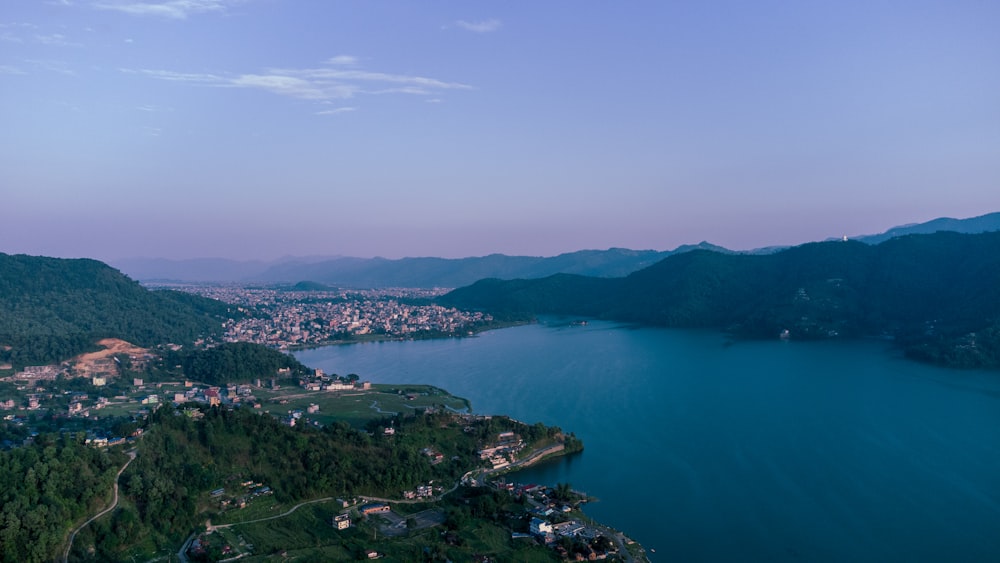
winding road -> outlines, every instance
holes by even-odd
[[[366,496],[358,496],[362,500],[368,502],[372,501],[390,503],[408,504],[432,502],[438,502],[445,496],[454,491],[474,474],[479,474],[474,480],[481,483],[488,475],[513,468],[531,465],[546,456],[562,451],[565,447],[561,442],[534,451],[526,457],[506,467],[495,469],[488,469],[480,468],[468,472],[449,489],[431,497],[415,499],[394,499]],[[217,525],[212,525],[210,521],[206,523],[206,530],[209,534],[215,530],[281,518],[290,515],[302,506],[310,504],[335,500],[332,496],[298,503],[282,514],[254,520]],[[192,532],[176,554],[182,563],[187,563],[186,551],[197,534]],[[117,481],[115,491],[117,503]],[[99,517],[103,512],[92,519]]]
[[[69,554],[72,548],[73,543],[78,532],[95,520],[112,511],[117,507],[119,499],[119,479],[121,475],[128,466],[136,457],[136,452],[134,449],[127,452],[130,459],[123,465],[116,475],[112,489],[113,495],[113,502],[109,507],[95,515],[82,524],[74,530],[72,532],[69,537],[69,541],[62,559],[63,563],[67,563]]]

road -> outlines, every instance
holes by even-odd
[[[560,443],[533,451],[529,456],[501,469],[493,470],[476,469],[467,473],[449,489],[432,497],[413,499],[394,499],[366,496],[358,496],[365,501],[370,501],[390,503],[408,504],[434,502],[438,501],[448,494],[454,491],[464,482],[474,474],[481,472],[478,478],[482,480],[491,473],[512,468],[531,465],[546,456],[564,450],[564,445]],[[324,498],[301,502],[282,514],[244,522],[237,522],[213,526],[209,521],[206,526],[208,532],[229,527],[281,518],[291,514],[300,507],[309,504],[330,501],[333,497]],[[196,534],[191,534],[182,546],[177,555],[182,563],[187,563],[186,551]]]
[[[69,554],[72,548],[73,543],[78,532],[95,520],[108,513],[114,510],[117,506],[119,498],[119,479],[121,475],[128,466],[136,457],[136,451],[133,449],[127,453],[130,459],[123,465],[116,475],[112,489],[113,495],[113,502],[109,507],[95,515],[75,529],[69,536],[69,541],[62,559],[63,563],[67,563]]]
[[[315,499],[308,501],[300,502],[287,511],[281,514],[255,520],[218,525],[213,525],[209,522],[206,527],[208,533],[217,529],[221,529],[239,525],[248,524],[270,520],[284,517],[289,515],[296,511],[299,507],[310,504],[334,500],[333,496],[319,499]]]

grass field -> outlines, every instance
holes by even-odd
[[[371,420],[398,413],[403,414],[411,413],[417,409],[444,408],[459,410],[469,410],[469,404],[467,400],[453,396],[442,390],[431,386],[421,385],[393,386],[389,385],[373,385],[369,391],[321,391],[307,392],[300,388],[274,391],[262,390],[257,394],[264,410],[274,415],[285,415],[294,410],[304,411],[303,418],[325,425],[338,421],[344,421],[357,428],[361,428]],[[311,404],[319,405],[319,412],[306,413]]]

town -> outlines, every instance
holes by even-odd
[[[269,287],[248,287],[236,285],[205,285],[182,284],[164,286],[218,300],[236,306],[241,318],[231,320],[225,324],[225,340],[263,344],[280,349],[292,349],[360,338],[399,338],[444,335],[466,335],[492,322],[493,316],[479,312],[468,312],[426,303],[430,299],[445,293],[445,289],[411,289],[405,288],[302,291]]]

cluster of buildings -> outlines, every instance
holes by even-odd
[[[568,517],[568,513],[574,509],[571,505],[552,499],[554,491],[550,488],[534,485],[519,485],[500,482],[497,487],[510,491],[519,496],[523,496],[531,507],[530,512],[529,534],[513,534],[513,538],[524,537],[531,537],[557,551],[563,560],[603,560],[616,551],[616,546],[600,528]],[[566,549],[561,540],[569,537],[572,552]]]
[[[418,485],[415,490],[409,490],[403,491],[403,498],[408,500],[419,499],[428,499],[433,497],[437,493],[443,492],[443,488],[433,486],[433,482],[423,485]]]
[[[356,376],[340,377],[325,374],[322,369],[315,369],[313,375],[299,379],[299,386],[308,391],[335,391],[368,390],[372,387],[370,381],[358,381]]]
[[[223,405],[256,404],[256,399],[253,393],[255,388],[261,387],[261,381],[257,380],[256,385],[244,384],[230,384],[226,386],[197,386],[191,381],[184,381],[184,390],[173,393],[172,401],[178,405],[190,402],[201,403],[211,406]]]
[[[239,312],[250,314],[256,311],[263,315],[231,320],[225,324],[225,340],[256,343],[281,348],[321,344],[354,336],[375,334],[396,337],[403,337],[432,332],[454,334],[467,332],[476,324],[493,320],[490,315],[479,312],[466,312],[437,305],[415,305],[406,303],[405,299],[426,298],[441,294],[440,290],[410,290],[396,289],[305,292],[231,286],[183,286],[184,290],[235,305]]]
[[[511,431],[499,433],[497,438],[493,445],[487,447],[479,450],[480,459],[489,461],[495,470],[506,467],[515,461],[517,453],[524,449],[525,444],[522,438],[517,434]]]
[[[219,500],[220,508],[224,509],[229,507],[240,508],[245,508],[253,499],[264,496],[272,495],[273,491],[270,487],[258,482],[250,480],[239,484],[243,490],[234,495],[227,495],[224,488],[216,489],[210,492],[210,497]]]

